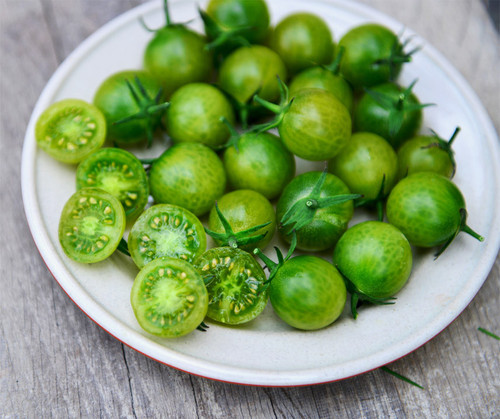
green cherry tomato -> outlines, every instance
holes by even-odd
[[[261,291],[266,279],[265,273],[252,255],[240,249],[228,247],[211,248],[195,261],[194,265],[205,281],[209,296],[207,317],[219,322],[232,325],[242,324],[254,319],[264,310],[268,300],[268,291]]]
[[[443,246],[438,255],[446,248],[460,231],[464,231],[481,241],[484,239],[466,225],[466,213],[464,197],[456,185],[445,177],[433,172],[418,172],[410,175],[400,181],[391,192],[388,198],[386,208],[387,217],[389,222],[399,228],[413,245],[423,247]]]
[[[77,262],[86,263],[95,263],[106,259],[116,250],[123,236],[126,224],[125,212],[120,202],[111,194],[101,189],[93,188],[83,188],[74,193],[65,204],[60,219],[58,233],[60,243],[66,255]]]
[[[329,161],[328,170],[335,175],[342,179],[353,193],[361,194],[365,200],[374,200],[378,198],[381,191],[382,184],[385,184],[381,195],[386,196],[395,184],[398,166],[397,155],[389,143],[383,138],[378,135],[366,132],[359,132],[352,135],[351,139],[338,155]]]
[[[399,179],[413,173],[427,171],[435,172],[449,178],[453,177],[456,165],[453,152],[451,145],[459,131],[458,126],[450,140],[446,141],[440,138],[435,134],[432,136],[417,136],[405,142],[398,150],[398,175]]]
[[[275,28],[271,36],[270,44],[272,49],[280,55],[285,63],[290,74],[294,74],[306,68],[323,64],[327,64],[331,61],[334,50],[334,45],[331,32],[325,21],[316,15],[308,13],[295,13],[284,18]]]
[[[346,80],[342,76],[334,74],[326,68],[315,66],[302,71],[293,78],[289,88],[290,97],[294,97],[300,90],[311,88],[316,88],[323,89],[331,93],[352,113],[353,109],[353,94],[352,89]]]
[[[234,98],[239,108],[240,119],[246,122],[246,116],[241,112],[247,112],[246,107],[257,92],[264,99],[273,102],[279,98],[280,91],[277,76],[284,80],[287,78],[287,71],[284,63],[277,53],[264,46],[258,45],[251,45],[253,46],[239,48],[230,54],[221,65],[218,77],[218,85],[227,93]]]
[[[341,73],[352,85],[357,90],[363,87],[367,87],[383,83],[391,80],[395,80],[401,69],[402,62],[409,61],[409,54],[403,53],[403,46],[399,41],[397,36],[389,29],[380,25],[371,23],[355,27],[347,32],[339,41],[338,46],[345,48],[345,54],[341,63],[340,69]]]
[[[192,265],[183,260],[170,258],[159,258],[144,267],[135,278],[131,291],[130,300],[136,318],[140,326],[147,332],[157,336],[170,338],[183,336],[195,330],[202,322],[207,312],[208,306],[208,294],[202,278]]]
[[[168,203],[186,208],[198,216],[205,214],[213,206],[215,201],[224,193],[226,182],[226,177],[223,164],[215,152],[205,145],[198,143],[179,143],[166,150],[158,159],[153,162],[150,172],[150,191],[156,203]]]
[[[304,211],[308,210],[313,212],[311,219],[308,224],[296,231],[298,249],[310,251],[320,251],[333,247],[339,238],[347,228],[353,214],[353,204],[352,200],[328,206],[322,208],[317,203],[322,200],[342,194],[350,194],[350,190],[342,180],[331,174],[326,174],[318,196],[313,199],[304,202]],[[321,172],[307,172],[296,177],[286,186],[277,204],[276,213],[278,221],[282,222],[284,215],[295,205],[300,201],[310,197],[322,174]],[[290,232],[294,225],[288,226],[281,224],[279,230],[280,234],[289,244],[291,240]],[[316,208],[313,207],[316,202]]]
[[[106,118],[107,132],[108,139],[119,144],[128,144],[140,142],[149,138],[159,125],[164,111],[148,113],[146,109],[158,105],[163,95],[158,96],[161,86],[148,72],[139,70],[126,70],[113,74],[103,81],[96,91],[93,102],[102,112]],[[137,115],[143,111],[145,116],[132,119],[125,122],[118,122],[129,117]]]
[[[386,139],[396,149],[406,140],[414,136],[420,128],[422,121],[422,106],[417,97],[411,91],[412,85],[408,89],[404,89],[393,83],[387,83],[375,86],[363,94],[355,107],[353,119],[354,125],[353,130],[376,133]]]
[[[166,117],[167,132],[175,143],[186,142],[199,142],[213,148],[217,148],[227,142],[230,134],[229,130],[221,121],[221,117],[226,118],[230,123],[234,123],[234,112],[229,101],[224,94],[215,87],[204,83],[191,83],[181,87],[172,95]]]
[[[103,145],[106,137],[106,122],[103,114],[98,108],[91,104],[79,99],[65,99],[51,105],[41,114],[36,123],[35,130],[35,138],[38,146],[56,160],[66,163],[78,163],[98,149]]]
[[[337,269],[325,260],[315,256],[303,255],[287,260],[278,270],[269,287],[269,296],[274,310],[279,317],[292,327],[303,330],[316,330],[327,326],[334,322],[342,313],[346,300],[346,288],[342,278]]]
[[[206,48],[206,39],[201,35],[181,25],[168,25],[156,32],[153,38],[146,47],[144,57],[144,66],[163,87],[166,97],[170,96],[176,89],[185,84],[196,82],[205,82],[210,80],[213,70],[213,61],[211,53]]]
[[[223,160],[229,184],[232,189],[250,189],[260,193],[270,200],[277,197],[282,191],[285,186],[293,177],[295,173],[295,160],[292,154],[283,144],[280,138],[270,133],[262,133],[258,134],[249,132],[242,135],[237,142],[226,149],[223,156]]]
[[[148,201],[149,193],[149,186],[147,176],[142,163],[132,154],[126,150],[115,148],[102,148],[91,155],[81,162],[77,168],[76,175],[77,190],[86,187],[91,187],[103,189],[119,199],[124,208],[128,220],[134,219],[142,212]]]
[[[132,258],[137,266],[141,268],[153,260],[162,257],[169,257],[182,259],[186,261],[191,262],[206,250],[206,236],[203,226],[197,217],[189,211],[177,206],[166,204],[158,204],[152,206],[142,213],[133,225],[128,238],[128,249]]]
[[[329,159],[337,155],[348,142],[351,135],[351,117],[346,107],[330,93],[321,89],[306,89],[298,92],[289,108],[284,115],[278,129],[284,145],[294,154],[306,160],[320,161]]]
[[[236,36],[241,36],[251,43],[261,43],[267,37],[270,18],[267,3],[263,0],[210,0],[205,11],[215,22],[220,30],[224,32],[231,32]],[[209,26],[205,25],[206,32],[210,39],[214,39],[219,34],[211,33]]]
[[[276,215],[273,207],[266,197],[257,192],[250,190],[237,190],[223,195],[217,202],[219,209],[230,225],[234,233],[242,232],[260,225],[267,224],[267,225],[252,233],[251,236],[263,236],[259,241],[250,243],[239,247],[244,250],[250,251],[257,247],[261,248],[265,248],[272,238],[276,228]],[[208,226],[211,231],[218,233],[224,233],[224,227],[214,206],[210,212]],[[219,240],[215,239],[218,245],[222,244]]]
[[[412,267],[412,254],[410,245],[402,232],[390,224],[378,221],[367,221],[355,225],[346,231],[337,243],[333,255],[334,264],[345,278],[348,290],[354,298],[351,302],[351,310],[356,318],[356,303],[358,299],[376,303],[380,303],[397,293],[406,283],[410,275]]]

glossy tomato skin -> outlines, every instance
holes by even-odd
[[[421,247],[431,247],[443,244],[460,228],[461,218],[460,210],[465,208],[465,200],[462,194],[455,184],[445,177],[431,172],[421,172],[412,174],[401,180],[394,188],[388,198],[386,208],[387,217],[389,222],[399,228],[413,245]]]
[[[333,94],[349,111],[352,115],[353,107],[353,92],[351,87],[347,81],[342,76],[333,74],[332,72],[322,67],[316,66],[304,70],[295,76],[289,86],[289,96],[293,97],[301,90],[311,88],[318,88],[323,89]]]
[[[218,84],[225,92],[229,94],[239,103],[244,104],[251,100],[254,94],[258,92],[260,97],[271,102],[276,101],[279,97],[279,87],[277,76],[279,76],[282,80],[286,80],[288,74],[284,63],[277,53],[264,46],[258,45],[251,45],[253,46],[239,48],[229,55],[225,60],[221,66],[218,79]]]
[[[401,179],[406,176],[414,173],[428,171],[434,172],[442,175],[448,178],[452,177],[454,173],[454,166],[449,154],[449,152],[437,146],[436,137],[432,136],[418,136],[408,140],[401,145],[397,151],[398,161],[398,178]]]
[[[347,32],[340,40],[338,44],[339,47],[343,46],[345,50],[340,69],[341,73],[351,84],[356,90],[366,87],[372,86],[389,81],[391,76],[390,66],[379,61],[389,58],[394,48],[401,50],[402,48],[397,37],[392,31],[385,27],[377,24],[365,24],[356,27]],[[394,79],[398,75],[401,69],[401,64],[395,64],[393,72]]]
[[[296,231],[297,239],[297,248],[302,250],[311,251],[320,251],[333,247],[342,234],[346,231],[349,222],[353,215],[353,201],[349,201],[334,205],[329,207],[317,209],[311,222],[305,226]],[[309,196],[321,176],[322,172],[307,172],[296,177],[286,186],[277,204],[276,211],[276,215],[279,222],[282,219],[284,214],[298,201]],[[347,194],[351,193],[346,184],[339,178],[331,174],[327,174],[320,193],[320,198],[332,197],[341,194]],[[291,235],[287,234],[290,228],[284,227],[280,227],[279,231],[284,240],[290,243],[291,239]]]
[[[198,216],[205,214],[213,206],[215,201],[224,193],[226,182],[226,177],[223,164],[215,152],[205,145],[198,143],[178,143],[167,150],[151,165],[150,176],[150,191],[156,203],[167,203],[184,207]]]
[[[128,81],[136,93],[139,93],[135,80],[136,76],[150,98],[154,99],[161,89],[161,85],[148,73],[142,70],[126,70],[113,74],[103,81],[94,95],[93,103],[100,109],[106,118],[107,132],[108,139],[114,142],[122,144],[127,144],[136,143],[147,139],[147,125],[148,123],[146,119],[137,119],[122,123],[116,124],[115,123],[125,118],[136,114],[141,110],[134,97],[127,83]],[[153,131],[159,126],[163,114],[159,113],[150,117]]]
[[[346,231],[337,244],[334,250],[333,257],[334,264],[345,277],[354,284],[359,291],[369,297],[376,298],[385,298],[393,296],[405,285],[410,275],[412,267],[412,254],[410,245],[403,233],[394,226],[390,224],[378,221],[367,221],[355,225]]]
[[[285,186],[294,176],[296,166],[294,156],[283,144],[280,138],[270,133],[262,133],[258,134],[249,132],[242,135],[236,145],[232,145],[225,150],[223,160],[227,175],[229,186],[233,189],[250,189],[260,193],[270,200],[277,197],[282,191]]]
[[[294,154],[306,160],[320,161],[332,158],[347,144],[351,135],[351,118],[348,109],[330,93],[321,89],[306,89],[298,92],[291,106],[285,114],[281,123],[278,128],[282,140],[286,147]]]
[[[222,28],[228,30],[237,29],[246,27],[246,29],[238,31],[238,35],[242,36],[251,43],[262,43],[268,34],[270,17],[267,5],[264,0],[210,0],[207,6],[206,13]],[[206,26],[206,31],[209,37],[213,37]]]
[[[355,107],[353,117],[354,131],[367,132],[371,132],[379,135],[386,139],[396,149],[406,140],[416,135],[421,126],[423,116],[422,109],[415,109],[404,111],[404,116],[400,127],[396,132],[391,132],[390,126],[391,112],[388,108],[383,106],[366,91],[360,99]],[[385,83],[371,88],[371,91],[385,95],[393,101],[397,102],[403,91],[401,87],[393,83]],[[409,106],[416,106],[420,105],[418,98],[412,93],[405,99],[405,103]]]
[[[145,49],[144,58],[144,67],[163,87],[165,96],[168,98],[176,89],[185,84],[195,82],[205,82],[210,80],[213,70],[213,60],[210,52],[205,47],[207,43],[205,37],[181,25],[171,25],[158,30]]]
[[[262,195],[256,191],[242,189],[227,193],[218,199],[217,203],[220,210],[231,226],[234,233],[237,233],[265,223],[271,223],[252,234],[252,236],[265,235],[262,239],[257,242],[239,246],[242,249],[250,252],[256,247],[264,249],[271,240],[276,230],[276,215],[273,207],[269,201]],[[210,212],[208,225],[210,230],[219,233],[224,233],[224,228],[214,206]],[[215,240],[220,245],[221,243]]]
[[[394,185],[396,180],[398,165],[397,155],[389,143],[383,138],[378,135],[366,132],[360,132],[353,134],[348,144],[343,148],[339,154],[329,161],[328,170],[343,180],[352,192],[362,194],[364,199],[370,200],[376,199],[380,191],[384,177],[385,176],[383,195],[388,194]]]
[[[284,61],[290,74],[294,74],[306,68],[323,64],[327,64],[332,60],[334,49],[334,45],[331,32],[325,21],[318,16],[310,13],[295,13],[284,18],[275,28],[271,36],[270,44],[272,49],[278,53]]]
[[[228,141],[230,133],[227,127],[220,119],[224,117],[233,125],[235,119],[234,112],[229,101],[224,94],[212,85],[204,83],[190,83],[181,87],[172,95],[166,115],[167,132],[175,143],[186,142],[198,142],[213,148],[217,148]]]
[[[330,263],[316,256],[305,255],[295,257],[287,261],[278,270],[269,287],[269,295],[274,310],[280,318],[292,327],[304,330],[316,330],[327,326],[334,322],[342,313],[346,300],[346,287],[340,274]]]

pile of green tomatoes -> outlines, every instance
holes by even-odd
[[[406,285],[412,270],[412,247],[435,248],[437,258],[462,230],[480,241],[484,240],[468,226],[465,199],[451,179],[457,169],[452,146],[460,128],[442,138],[436,133],[421,134],[423,105],[413,91],[416,81],[405,87],[398,84],[398,75],[416,51],[390,29],[373,22],[352,28],[335,43],[330,26],[319,16],[307,12],[290,14],[271,28],[269,8],[264,0],[210,0],[205,9],[197,11],[206,31],[198,34],[183,23],[173,23],[165,0],[165,26],[152,31],[141,69],[125,69],[106,78],[96,89],[92,104],[72,97],[50,105],[37,120],[35,135],[39,147],[57,160],[76,166],[76,192],[67,200],[60,217],[59,240],[65,255],[80,263],[102,262],[118,250],[131,257],[138,270],[131,291],[131,305],[140,326],[149,333],[164,337],[175,337],[206,328],[205,319],[234,326],[252,321],[263,311],[270,299],[275,314],[292,327],[312,331],[332,325],[341,315],[350,296],[351,313],[355,318],[362,304],[394,304],[395,295]],[[170,140],[160,155],[141,160],[129,150],[138,146],[146,148],[166,137]],[[287,255],[277,248],[275,261],[263,251],[277,234]],[[357,207],[365,207],[372,219],[349,226]],[[317,169],[296,175],[296,161],[317,162]]]

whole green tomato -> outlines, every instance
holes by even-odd
[[[421,126],[422,120],[422,108],[429,104],[421,104],[416,96],[412,93],[413,83],[407,88],[403,88],[393,83],[387,83],[375,86],[365,92],[361,97],[355,106],[353,118],[354,131],[372,132],[379,135],[387,140],[396,149],[406,140],[412,137],[417,133]]]
[[[404,62],[410,61],[411,55],[414,51],[407,53],[403,52],[404,46],[390,29],[378,24],[369,23],[355,27],[348,31],[340,40],[338,46],[345,48],[345,55],[341,63],[340,72],[351,84],[356,90],[366,87],[372,86],[396,79]]]
[[[220,198],[217,202],[218,209],[214,206],[211,210],[209,215],[208,228],[207,233],[212,236],[218,245],[228,245],[241,248],[242,250],[251,251],[256,247],[265,248],[272,238],[276,228],[276,215],[273,207],[269,201],[264,196],[257,192],[250,190],[241,189],[227,193]],[[225,223],[229,224],[230,228],[228,229]]]
[[[331,61],[334,51],[334,45],[331,32],[328,26],[324,20],[318,16],[310,13],[296,13],[286,17],[280,22],[276,26],[271,36],[270,45],[272,49],[278,53],[285,63],[290,74],[294,74],[306,68],[323,64],[327,64]]]
[[[442,140],[437,134],[430,136],[417,136],[405,142],[398,150],[398,178],[401,179],[406,176],[413,173],[425,171],[431,171],[452,179],[456,169],[456,164],[453,151],[451,147],[454,140],[460,129],[457,127],[449,141]]]
[[[353,215],[353,199],[360,195],[352,195],[344,182],[334,175],[324,172],[308,172],[295,177],[285,188],[277,204],[276,213],[279,224],[279,231],[284,240],[290,243],[292,239],[292,231],[295,230],[298,249],[310,251],[320,251],[333,247],[343,233],[347,230],[348,224]],[[346,198],[336,201],[334,198]]]
[[[367,221],[355,225],[346,231],[337,244],[334,250],[333,257],[334,264],[344,277],[348,290],[351,295],[351,309],[353,317],[357,316],[356,308],[358,300],[379,304],[391,304],[388,300],[404,286],[409,278],[412,267],[412,251],[407,239],[395,226],[379,221]]]
[[[176,205],[187,209],[197,216],[203,215],[210,210],[216,200],[224,193],[226,182],[226,177],[223,164],[215,152],[205,145],[198,143],[179,143],[169,148],[157,159],[153,162],[149,173],[150,191],[156,203],[166,203]]]
[[[234,112],[230,103],[224,94],[212,85],[204,83],[190,83],[181,87],[172,95],[166,115],[167,132],[175,143],[188,142],[198,142],[213,148],[217,148],[226,143],[230,135],[230,131],[221,120],[222,117],[226,118],[230,123],[234,123]]]
[[[270,200],[277,197],[289,181],[294,177],[296,164],[293,155],[283,144],[280,138],[270,133],[256,133],[248,132],[241,135],[236,141],[225,150],[223,160],[226,171],[229,186],[233,189],[250,189],[260,193]]]
[[[440,255],[451,243],[461,230],[481,241],[485,240],[470,228],[466,223],[467,214],[465,200],[457,186],[444,176],[431,172],[419,172],[410,175],[401,180],[392,190],[387,200],[386,211],[388,221],[400,229],[412,244],[419,247],[427,247],[442,246],[435,257]]]
[[[157,31],[147,45],[144,54],[144,67],[163,87],[165,96],[169,97],[176,89],[185,84],[195,82],[208,82],[212,76],[213,70],[213,62],[212,53],[206,48],[207,42],[205,37],[189,29],[184,25],[171,23],[169,13],[167,1],[165,3],[166,25]]]

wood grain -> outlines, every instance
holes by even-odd
[[[236,418],[419,417],[494,417],[500,415],[500,379],[499,342],[477,331],[479,325],[500,334],[500,263],[498,259],[483,287],[460,317],[438,336],[410,355],[391,364],[391,368],[423,385],[426,390],[420,390],[378,370],[336,383],[294,388],[263,388],[232,385],[189,375],[151,360],[120,343],[89,320],[63,292],[43,263],[32,240],[24,215],[20,184],[20,162],[24,132],[33,107],[44,86],[61,61],[90,34],[112,18],[144,1],[121,0],[0,0],[0,157],[0,192],[2,209],[0,245],[0,417],[115,417]],[[500,59],[499,39],[480,0],[406,0],[362,1],[392,16],[420,34],[445,55],[470,83],[489,112],[498,131],[500,127],[500,103],[498,70]]]

